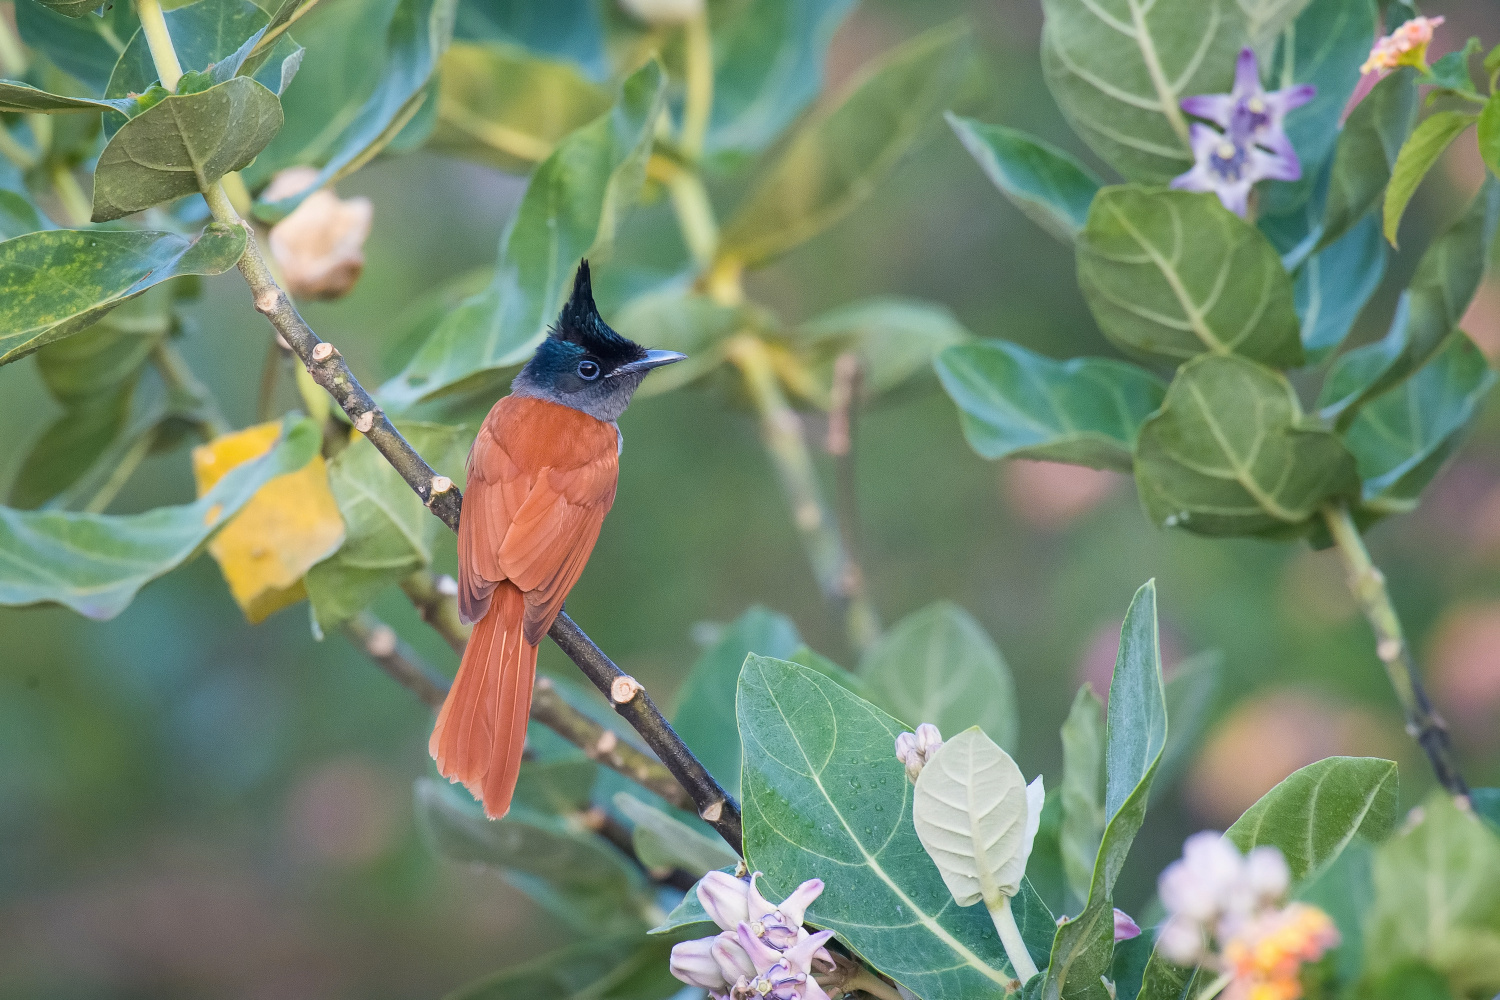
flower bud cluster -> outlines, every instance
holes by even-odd
[[[917,727],[915,733],[902,733],[895,739],[895,753],[904,765],[908,777],[914,784],[926,763],[931,760],[943,744],[941,733],[936,726],[930,723],[923,723]]]
[[[1377,40],[1368,59],[1361,69],[1362,73],[1379,73],[1383,75],[1401,66],[1412,66],[1426,70],[1426,54],[1437,27],[1444,23],[1445,18],[1419,16],[1408,21],[1398,27],[1390,34]]]
[[[678,980],[706,989],[714,1000],[829,1000],[826,993],[813,977],[814,972],[834,971],[834,960],[825,946],[833,932],[809,933],[802,925],[807,906],[822,893],[825,884],[818,878],[804,882],[780,904],[772,904],[761,895],[756,884],[759,872],[741,879],[722,872],[709,872],[697,885],[697,895],[706,912],[722,930],[715,936],[679,943],[671,951],[670,971]]]
[[[1301,903],[1283,904],[1291,879],[1282,853],[1274,847],[1257,847],[1244,856],[1229,841],[1213,831],[1191,836],[1184,845],[1184,857],[1168,866],[1159,880],[1159,896],[1170,917],[1158,934],[1157,949],[1169,960],[1183,966],[1201,965],[1218,970],[1231,978],[1224,994],[1225,1000],[1296,1000],[1301,997],[1300,970],[1303,963],[1317,960],[1339,943],[1339,935],[1328,915],[1318,908]]]

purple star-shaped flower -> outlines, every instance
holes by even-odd
[[[1261,84],[1257,57],[1252,49],[1244,48],[1238,58],[1233,89],[1229,94],[1201,95],[1181,100],[1182,109],[1192,115],[1215,123],[1238,144],[1257,145],[1291,162],[1300,178],[1300,163],[1285,130],[1285,120],[1288,113],[1312,100],[1317,92],[1313,85],[1304,84],[1268,93]]]
[[[1264,179],[1290,181],[1300,179],[1301,171],[1298,161],[1270,153],[1247,141],[1235,141],[1230,132],[1222,134],[1207,125],[1194,123],[1190,132],[1195,161],[1193,168],[1173,180],[1170,187],[1181,190],[1215,192],[1226,208],[1243,217],[1247,213],[1249,192],[1255,183]]]

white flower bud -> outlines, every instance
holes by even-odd
[[[902,733],[895,740],[895,753],[905,766],[908,777],[914,783],[925,765],[941,747],[943,742],[940,731],[932,723],[924,723],[918,726],[915,733]]]
[[[715,963],[726,983],[735,982],[742,978],[755,975],[755,967],[744,947],[739,943],[737,931],[724,931],[712,940],[710,952]]]
[[[1173,917],[1160,929],[1156,943],[1156,949],[1167,959],[1177,965],[1190,966],[1197,965],[1204,953],[1204,935],[1201,925],[1194,921],[1183,917]]]
[[[371,228],[374,207],[367,198],[359,197],[343,200],[329,190],[320,190],[308,195],[297,208],[273,227],[269,236],[269,246],[289,292],[296,297],[307,299],[335,299],[347,294],[360,276],[364,265],[363,247]],[[279,173],[263,194],[263,198],[274,201],[296,194],[317,178],[317,173],[309,168],[295,168]]]
[[[674,977],[683,982],[707,989],[723,989],[731,981],[724,976],[712,952],[717,939],[712,937],[681,942],[672,947],[668,969]]]
[[[1233,904],[1243,882],[1243,859],[1236,848],[1216,832],[1208,831],[1191,836],[1184,844],[1184,858],[1169,865],[1159,880],[1159,894],[1163,904],[1171,914],[1184,916],[1201,923],[1211,921],[1215,915]]]
[[[1114,938],[1115,943],[1136,938],[1141,934],[1141,928],[1129,915],[1119,908],[1113,908]]]
[[[670,24],[687,22],[700,14],[704,7],[704,0],[620,0],[621,7],[635,18],[653,24]]]
[[[750,885],[749,879],[739,879],[724,872],[710,871],[700,881],[697,888],[698,899],[707,913],[722,930],[733,931],[741,923],[750,920],[748,896]]]
[[[1249,890],[1260,905],[1274,904],[1282,899],[1288,890],[1290,882],[1290,873],[1285,859],[1280,850],[1273,846],[1261,846],[1251,850],[1246,860],[1245,879]]]

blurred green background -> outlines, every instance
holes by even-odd
[[[431,997],[533,953],[559,929],[496,876],[456,868],[429,855],[413,829],[410,783],[432,769],[425,749],[431,714],[337,636],[314,642],[302,604],[252,628],[235,608],[212,560],[204,558],[148,587],[119,619],[98,624],[59,610],[0,610],[0,997]],[[1216,647],[1227,657],[1212,728],[1188,772],[1153,813],[1122,885],[1127,907],[1142,906],[1187,831],[1225,824],[1291,769],[1333,753],[1396,756],[1407,804],[1430,787],[1333,556],[1297,546],[1202,540],[1149,527],[1127,478],[1054,465],[984,463],[962,441],[953,408],[929,375],[861,417],[857,445],[865,576],[887,625],[941,597],[961,603],[993,634],[1014,672],[1022,706],[1021,768],[1060,778],[1058,727],[1080,680],[1106,685],[1120,617],[1138,584],[1156,576],[1170,658]],[[751,414],[721,389],[696,388],[638,400],[621,422],[627,439],[617,503],[568,609],[594,639],[665,704],[697,654],[695,624],[730,621],[756,602],[791,615],[814,648],[851,667],[854,659],[812,579]],[[977,336],[1002,336],[1055,356],[1109,353],[1075,287],[1071,256],[1002,201],[948,131],[936,137],[849,219],[751,279],[750,294],[792,322],[860,295],[909,295],[948,305]],[[1439,704],[1453,726],[1473,784],[1500,782],[1500,411],[1495,405],[1415,514],[1387,521],[1371,537]],[[368,385],[392,376],[406,357],[394,316],[439,283],[493,261],[497,236],[523,187],[516,177],[418,152],[379,161],[339,188],[376,204],[365,277],[347,300],[304,310],[316,330],[339,346]],[[1021,126],[1083,155],[1045,91],[1036,52],[1042,16],[1034,0],[866,0],[838,32],[830,57],[830,87],[865,60],[932,24],[963,15],[978,29],[992,86],[975,117]],[[236,274],[208,280],[183,349],[238,426],[250,423],[268,332]],[[1460,143],[1420,193],[1384,291],[1361,319],[1360,337],[1379,334],[1429,232],[1451,217],[1481,178],[1473,143]],[[7,486],[30,442],[56,414],[29,359],[0,375],[0,486]],[[143,509],[191,497],[187,454],[151,459],[115,509]],[[1498,0],[1429,4],[1449,20],[1435,53],[1500,24]],[[456,660],[394,592],[376,608],[434,663],[451,672]],[[1500,353],[1500,285],[1490,282],[1465,327],[1491,355]],[[543,666],[572,670],[548,643]]]

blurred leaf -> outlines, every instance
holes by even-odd
[[[1129,187],[1104,188],[1095,198],[1078,245],[1078,280],[1104,335],[1124,350],[1180,361],[1207,352],[1230,352],[1279,368],[1299,367],[1304,361],[1291,283],[1275,250],[1261,232],[1225,208],[1214,194]]]
[[[854,0],[749,0],[737,3],[723,0],[708,4],[714,54],[713,103],[703,151],[711,164],[736,167],[768,147],[818,95],[823,85],[823,64],[831,38],[854,5]]]
[[[1426,363],[1458,325],[1478,289],[1500,225],[1500,180],[1489,176],[1464,214],[1427,248],[1398,307],[1389,332],[1382,340],[1350,350],[1335,360],[1318,397],[1319,416],[1346,427],[1364,401],[1393,386]]]
[[[0,79],[0,111],[17,113],[38,112],[42,113],[99,112],[107,110],[123,110],[136,104],[133,99],[106,101],[52,94],[20,81]]]
[[[808,922],[829,929],[870,964],[926,1000],[957,1000],[999,993],[1012,974],[987,912],[981,907],[957,908],[939,872],[924,852],[909,818],[913,790],[894,751],[894,740],[906,727],[820,674],[788,662],[753,655],[746,661],[739,686],[738,719],[745,744],[743,802],[746,864],[764,873],[761,890],[770,898],[783,897],[804,879],[829,873],[830,858],[839,870],[809,909]],[[1023,926],[1042,902],[1024,890],[1012,903]]]
[[[1090,205],[1102,184],[1090,170],[1070,155],[1019,130],[979,122],[949,113],[946,118],[960,140],[996,187],[1025,215],[1063,243],[1071,245],[1086,223]]]
[[[738,332],[772,330],[777,322],[769,313],[749,303],[738,306],[723,305],[704,295],[692,294],[674,286],[633,298],[613,318],[614,328],[624,336],[643,343],[688,354],[688,359],[657,371],[639,392],[644,396],[663,394],[698,380],[722,365],[726,358],[724,343]]]
[[[1421,961],[1442,974],[1455,996],[1489,996],[1500,990],[1500,837],[1469,810],[1461,810],[1439,789],[1413,815],[1415,822],[1376,850],[1374,866],[1375,901],[1367,923],[1366,958],[1367,976],[1378,977],[1408,961]]]
[[[49,231],[30,234],[0,243],[0,364],[11,362],[41,347],[87,328],[109,311],[162,281],[185,274],[219,274],[234,266],[245,249],[245,229],[210,224],[195,242],[173,233],[137,231]]]
[[[600,15],[600,0],[551,0],[542,6],[525,0],[487,0],[461,3],[457,10],[455,37],[466,40],[486,42],[497,41],[521,47],[541,57],[571,61],[580,67],[590,79],[604,83],[610,76],[603,20]]]
[[[1303,178],[1300,182],[1263,185],[1259,188],[1260,212],[1275,215],[1295,210],[1309,199],[1339,139],[1341,118],[1361,75],[1361,66],[1368,57],[1376,34],[1377,11],[1371,0],[1313,0],[1281,36],[1267,75],[1275,87],[1310,83],[1318,89],[1311,102],[1292,112],[1286,121],[1286,132],[1301,161]]]
[[[271,453],[238,467],[195,503],[128,515],[85,514],[56,511],[21,512],[0,507],[0,606],[22,606],[47,602],[62,604],[92,619],[110,619],[126,608],[140,587],[184,563],[220,527],[233,517],[266,482],[304,467],[317,453],[320,436],[310,420],[291,425]]]
[[[614,806],[634,824],[633,842],[639,859],[648,870],[679,868],[699,879],[709,871],[735,866],[739,856],[719,839],[708,837],[662,810],[649,805],[633,795],[622,792],[613,797]]]
[[[208,546],[236,600],[251,623],[259,623],[275,611],[302,600],[307,595],[301,579],[311,566],[338,548],[344,537],[344,524],[328,483],[328,471],[321,453],[298,470],[267,482]],[[216,438],[192,451],[194,474],[200,496],[207,494],[229,471],[261,456],[277,442],[281,424],[271,421]]]
[[[1373,215],[1367,215],[1339,240],[1306,260],[1296,274],[1294,291],[1303,345],[1309,360],[1320,361],[1343,343],[1360,313],[1378,288],[1385,273],[1388,254],[1379,219]]]
[[[1471,791],[1471,802],[1476,813],[1488,822],[1500,833],[1500,788],[1480,788]]]
[[[81,17],[96,9],[100,5],[91,0],[36,0],[36,2],[52,10],[69,17],[76,18]]]
[[[1182,366],[1168,391],[1162,410],[1143,425],[1136,451],[1135,473],[1141,499],[1152,522],[1212,536],[1240,536],[1300,528],[1330,500],[1357,497],[1359,486],[1354,460],[1335,434],[1306,424],[1293,388],[1278,372],[1238,357],[1208,354]]]
[[[51,227],[43,218],[35,205],[27,195],[13,191],[0,189],[0,240],[7,240]]]
[[[883,703],[876,692],[872,691],[864,678],[847,670],[829,658],[821,654],[804,644],[800,646],[785,659],[815,671],[830,679],[855,695],[869,701],[884,711],[888,710],[888,706]]]
[[[103,17],[92,14],[77,19],[64,16],[40,4],[20,0],[13,5],[19,36],[25,44],[42,53],[57,67],[84,85],[91,95],[103,94],[120,54],[106,39],[105,32],[113,34],[116,39],[129,39],[139,27],[133,4],[119,3],[104,5]]]
[[[529,809],[545,813],[564,815],[583,811],[591,805],[591,793],[598,776],[598,765],[582,756],[571,759],[537,760],[523,760],[513,800]]]
[[[1465,112],[1440,111],[1423,120],[1401,148],[1385,192],[1383,233],[1394,247],[1401,219],[1416,189],[1441,155],[1455,139],[1477,121],[1479,116]]]
[[[1134,839],[1144,821],[1152,782],[1166,743],[1168,725],[1159,643],[1155,583],[1151,580],[1136,592],[1122,626],[1119,650],[1109,692],[1105,741],[1104,813],[1106,821],[1085,907],[1077,917],[1063,921],[1057,928],[1042,996],[1048,998],[1083,998],[1111,1000],[1100,978],[1110,970],[1114,941],[1113,890]]]
[[[806,358],[807,372],[824,396],[818,402],[827,405],[836,358],[847,351],[854,351],[860,362],[862,396],[871,400],[892,391],[918,373],[929,371],[935,358],[948,347],[971,340],[971,336],[946,307],[920,301],[890,298],[856,300],[817,315],[786,335],[787,346]]]
[[[1414,70],[1404,67],[1381,81],[1350,114],[1338,141],[1333,158],[1322,233],[1319,248],[1328,246],[1338,240],[1378,203],[1389,181],[1400,151],[1415,123],[1418,101]]]
[[[1087,683],[1078,689],[1067,718],[1061,728],[1064,772],[1060,792],[1061,813],[1060,844],[1061,857],[1068,888],[1080,904],[1088,897],[1094,867],[1105,825],[1105,758],[1103,705]]]
[[[1269,845],[1279,849],[1287,861],[1294,885],[1312,878],[1334,861],[1357,834],[1375,844],[1386,838],[1395,823],[1399,795],[1396,763],[1375,758],[1330,757],[1299,769],[1264,795],[1232,825],[1225,835],[1243,853],[1254,847]]]
[[[1148,8],[1132,0],[1042,0],[1046,18],[1042,41],[1043,68],[1052,95],[1079,136],[1103,159],[1131,181],[1162,183],[1186,171],[1192,163],[1187,120],[1178,103],[1186,96],[1230,92],[1237,53],[1249,42],[1246,19],[1237,0],[1159,0]]]
[[[1500,97],[1492,95],[1480,115],[1477,140],[1481,156],[1492,174],[1500,177]]]
[[[735,700],[741,669],[748,655],[755,654],[781,658],[791,655],[802,644],[795,626],[789,618],[755,605],[728,627],[713,646],[704,651],[678,689],[671,720],[680,737],[730,795],[739,796],[741,747],[737,729]]]
[[[672,977],[668,967],[672,940],[660,941],[642,936],[626,934],[582,941],[548,953],[523,964],[493,974],[450,993],[444,1000],[663,1000],[681,993],[683,984]]]
[[[194,94],[169,96],[123,125],[101,152],[94,179],[93,222],[106,222],[205,189],[226,174],[246,166],[271,140],[282,124],[282,112],[276,96],[256,81],[242,76]]]
[[[413,572],[429,566],[440,547],[452,546],[452,536],[389,463],[362,434],[333,459],[328,468],[328,480],[347,530],[340,549],[308,570],[306,584],[317,622],[326,632],[365,609],[382,590]],[[434,469],[461,485],[464,480],[464,464],[473,433],[468,428],[403,422],[397,428]]]
[[[1029,818],[1027,782],[1013,759],[976,726],[949,737],[924,767],[915,784],[912,808],[914,827],[923,846],[959,906],[967,907],[982,901],[991,912],[1000,906],[1008,889],[1018,889],[1026,867],[1026,830]]]
[[[1017,747],[1019,723],[1014,683],[1009,668],[991,638],[966,610],[948,601],[939,601],[901,620],[864,654],[858,673],[878,699],[892,707],[910,728],[930,722],[949,735],[977,725],[1003,747]]]
[[[953,103],[975,67],[970,32],[960,24],[949,24],[926,31],[867,65],[831,109],[810,119],[796,130],[775,162],[759,173],[750,190],[723,228],[719,256],[755,267],[822,232],[867,198],[904,155],[929,135],[937,113]]]
[[[958,407],[965,436],[974,450],[987,459],[1024,458],[1066,462],[1097,468],[1130,472],[1134,445],[1141,425],[1162,403],[1166,391],[1159,378],[1126,362],[1100,358],[1079,358],[1057,362],[1005,341],[984,341],[947,349],[935,365],[941,382]]]
[[[720,929],[708,915],[697,895],[697,884],[684,895],[683,900],[669,913],[665,921],[648,932],[653,935],[670,934],[684,938],[700,937],[718,933]],[[735,874],[735,866],[728,866],[719,870],[729,874]]]
[[[1477,37],[1470,37],[1462,49],[1447,53],[1433,63],[1428,71],[1422,78],[1421,82],[1472,97],[1478,97],[1469,68],[1470,59],[1482,52],[1482,44]]]
[[[1356,838],[1335,858],[1330,860],[1315,876],[1295,889],[1292,898],[1320,907],[1333,919],[1342,939],[1335,954],[1334,963],[1339,981],[1351,983],[1358,979],[1363,964],[1364,920],[1373,900],[1373,879],[1372,872],[1374,845],[1362,838]]]
[[[379,62],[380,70],[372,91],[361,105],[354,106],[352,100],[335,110],[313,142],[295,151],[282,147],[273,147],[270,162],[256,171],[253,180],[267,175],[270,165],[314,164],[322,167],[315,182],[296,194],[272,203],[257,201],[254,214],[267,221],[275,221],[291,211],[307,194],[345,177],[369,162],[402,130],[423,105],[428,83],[451,40],[457,0],[400,0],[391,16]],[[330,134],[333,125],[343,125],[336,134]]]
[[[1194,754],[1208,724],[1210,713],[1222,679],[1224,656],[1219,650],[1206,650],[1179,662],[1165,688],[1169,725],[1169,735],[1153,784],[1154,795],[1158,796],[1172,785]]]
[[[506,818],[488,821],[478,807],[435,779],[418,779],[415,788],[415,805],[418,824],[434,852],[458,862],[483,864],[500,869],[512,883],[582,935],[602,935],[644,930],[642,916],[650,902],[650,890],[639,870],[603,838],[565,820],[514,804]]]
[[[1391,969],[1376,981],[1366,984],[1361,990],[1361,996],[1370,1000],[1452,1000],[1453,996],[1444,977],[1427,965],[1420,962],[1405,962]]]
[[[1363,485],[1363,504],[1389,514],[1415,509],[1420,494],[1455,449],[1480,410],[1497,377],[1478,348],[1461,332],[1455,332],[1440,351],[1403,383],[1364,405],[1345,433],[1345,441],[1356,460]]]
[[[1267,47],[1302,14],[1309,4],[1309,0],[1236,0],[1246,18],[1246,29],[1252,45],[1258,49]]]
[[[606,110],[610,103],[609,94],[580,75],[572,66],[535,57],[518,48],[495,43],[485,44],[454,44],[442,57],[437,123],[429,145],[438,152],[469,158],[513,172],[528,173],[534,164],[546,158],[559,141]]]
[[[596,245],[609,243],[617,217],[639,192],[666,82],[660,64],[653,60],[625,80],[615,108],[592,123],[570,134],[536,170],[515,213],[501,237],[495,280],[487,290],[464,302],[441,323],[403,372],[383,387],[382,395],[397,407],[429,399],[492,376],[494,370],[522,362],[546,332],[582,258]]]

